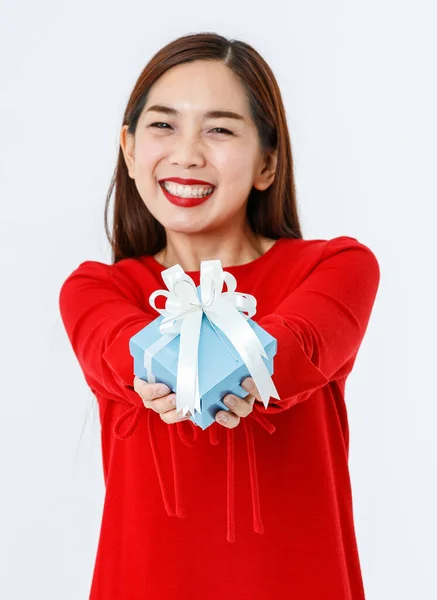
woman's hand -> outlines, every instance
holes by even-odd
[[[191,412],[187,412],[186,416],[182,418],[182,409],[178,415],[176,408],[176,394],[172,392],[164,383],[149,383],[135,376],[134,381],[134,390],[139,394],[142,399],[144,406],[153,410],[159,414],[162,420],[169,424],[187,420],[191,416]]]
[[[134,389],[140,396],[145,407],[153,410],[159,414],[161,419],[168,424],[172,424],[189,419],[191,415],[189,411],[184,418],[181,411],[177,414],[176,407],[176,396],[164,383],[149,383],[135,376],[134,381]],[[256,401],[262,402],[259,397],[259,393],[251,378],[246,378],[240,385],[245,389],[251,393],[242,398],[233,394],[229,394],[223,398],[223,402],[229,407],[230,411],[218,411],[215,418],[218,423],[228,428],[235,428],[239,423],[241,418],[247,417],[252,411],[255,400]],[[225,417],[224,421],[221,417]]]
[[[229,394],[223,398],[223,402],[231,409],[227,411],[222,410],[217,412],[215,418],[218,423],[228,428],[235,428],[239,423],[241,417],[247,417],[252,412],[254,403],[256,401],[262,402],[259,396],[259,393],[251,378],[247,378],[240,384],[244,389],[250,392],[248,395],[242,398],[233,394]]]

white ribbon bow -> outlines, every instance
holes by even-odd
[[[198,350],[202,318],[204,313],[212,325],[216,325],[229,339],[244,361],[259,392],[265,407],[267,408],[270,397],[280,398],[262,357],[268,358],[262,345],[254,331],[246,321],[256,313],[256,300],[254,296],[236,292],[236,279],[231,273],[223,271],[220,260],[201,261],[200,278],[200,300],[195,283],[178,264],[163,271],[162,277],[169,291],[163,289],[153,292],[149,298],[150,305],[165,318],[160,322],[160,332],[168,337],[164,343],[169,343],[176,335],[180,335],[180,343],[178,360],[176,394],[178,413],[182,408],[184,417],[189,410],[194,416],[194,409],[201,413],[198,377]],[[165,309],[156,308],[155,299],[160,295],[167,297]],[[224,282],[227,287],[227,292],[222,292]]]

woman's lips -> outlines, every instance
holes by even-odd
[[[172,194],[165,188],[163,184],[160,184],[162,190],[164,194],[171,203],[175,205],[180,207],[184,207],[188,208],[197,206],[203,203],[211,197],[215,190],[215,187],[211,193],[205,196],[199,197],[183,198]]]

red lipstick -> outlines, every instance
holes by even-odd
[[[158,181],[161,183],[167,181],[171,181],[184,185],[195,185],[197,184],[209,187],[213,186],[213,184],[209,182],[201,180],[176,177],[167,177],[169,178],[164,178]]]

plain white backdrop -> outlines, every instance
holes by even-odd
[[[141,70],[158,49],[180,35],[208,30],[251,43],[271,65],[284,96],[294,155],[299,209],[305,239],[353,235],[374,250],[381,268],[381,282],[371,319],[346,391],[350,428],[350,461],[356,528],[367,600],[437,600],[437,558],[436,313],[437,121],[435,9],[430,1],[274,1],[259,3],[223,0],[215,4],[189,0],[181,3],[46,1],[18,3],[2,0],[0,18],[0,266],[1,433],[0,438],[0,597],[5,600],[82,600],[88,598],[104,496],[97,405],[70,347],[58,311],[58,292],[67,275],[84,260],[111,261],[103,226],[103,208],[118,149],[121,121],[126,101]]]

